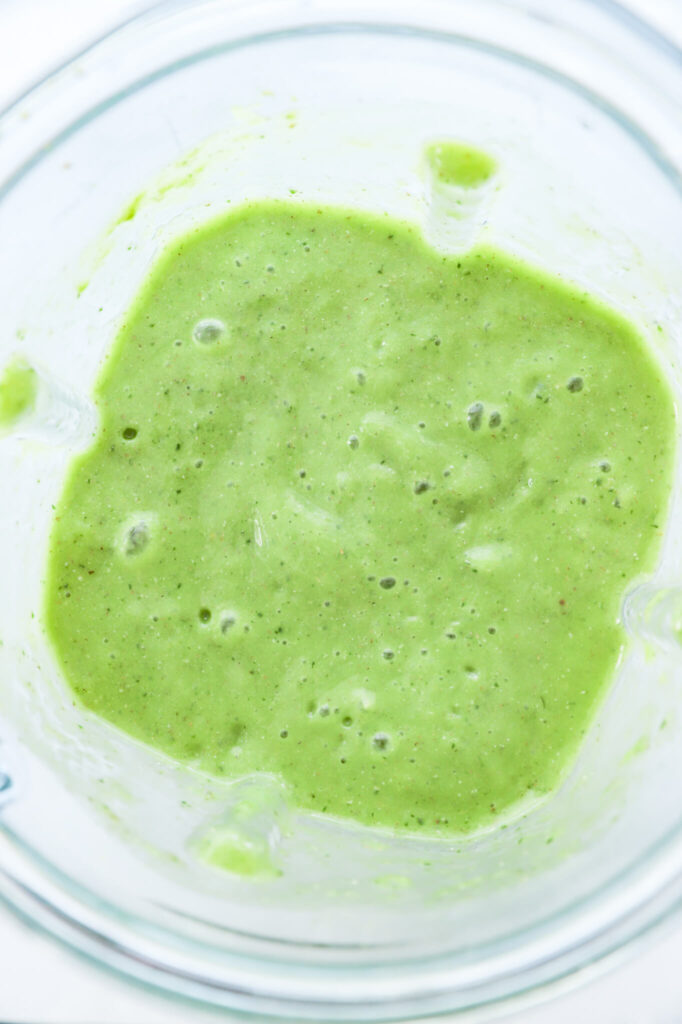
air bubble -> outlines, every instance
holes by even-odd
[[[356,434],[352,434],[348,439],[347,444],[352,449],[357,449],[359,446],[359,439]]]
[[[416,482],[414,486],[414,493],[418,495],[424,493],[429,490],[431,486],[429,482],[425,480],[421,480]]]
[[[136,428],[130,426],[125,428],[122,432],[122,437],[126,440],[130,441],[135,439],[138,433]]]
[[[387,576],[380,579],[379,583],[380,587],[386,590],[391,589],[395,586],[396,582],[396,578],[391,576]]]
[[[390,735],[384,732],[377,732],[372,739],[372,744],[375,749],[382,750],[386,750],[390,743]]]
[[[199,321],[195,326],[193,330],[193,337],[194,341],[201,345],[211,345],[217,342],[225,332],[225,325],[221,320],[213,318],[207,318]]]
[[[353,720],[351,716],[347,715],[343,717],[342,721],[342,725],[347,728],[348,728],[353,725]]]
[[[580,392],[583,388],[584,383],[582,377],[578,376],[575,376],[570,378],[566,385],[568,390],[573,393]]]
[[[490,414],[489,421],[489,426],[493,429],[499,427],[501,423],[502,418],[499,412],[496,411]]]
[[[236,616],[230,613],[225,613],[221,616],[220,625],[220,629],[223,634],[227,634],[236,623]]]
[[[330,715],[330,708],[328,704],[323,704],[318,708],[318,713],[320,717],[326,717]]]
[[[393,649],[386,648],[382,653],[382,657],[386,660],[391,660],[395,657]]]
[[[599,463],[599,467],[602,472],[606,473],[610,472],[611,468],[612,468],[610,462],[607,460],[603,460]]]
[[[364,385],[366,382],[366,376],[364,372],[359,369],[356,373],[356,377],[357,381],[360,385]]]
[[[476,402],[470,406],[467,412],[467,420],[469,428],[473,431],[479,430],[481,426],[484,408],[483,404],[480,402]]]
[[[127,556],[133,556],[139,554],[148,546],[150,539],[150,533],[148,524],[144,521],[139,521],[126,530],[123,548],[124,552]]]
[[[199,619],[203,624],[207,624],[211,619],[211,611],[207,608],[200,608],[198,615]]]

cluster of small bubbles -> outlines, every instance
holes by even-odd
[[[580,392],[583,388],[584,383],[582,377],[578,376],[572,376],[568,381],[566,386],[569,391],[573,393]]]
[[[321,717],[326,717],[330,715],[330,709],[329,705],[325,703],[318,708],[318,715]]]
[[[140,521],[129,528],[126,533],[124,544],[124,553],[129,556],[135,555],[141,553],[147,546],[150,540],[149,525],[144,521]]]
[[[599,468],[600,468],[602,472],[606,473],[610,472],[611,468],[611,464],[606,460],[602,460],[599,464]]]
[[[137,429],[131,426],[127,426],[122,432],[123,439],[129,441],[135,439],[137,436]]]
[[[386,590],[391,589],[395,586],[396,582],[395,577],[391,576],[382,577],[379,581],[379,584],[381,588]]]
[[[376,732],[372,738],[372,744],[375,749],[381,750],[385,750],[388,748],[390,741],[390,736],[384,732]]]
[[[347,444],[352,449],[357,449],[359,446],[359,439],[356,434],[352,434],[348,439]]]
[[[394,650],[387,648],[382,652],[382,657],[386,660],[392,660],[394,657]]]
[[[203,606],[199,611],[198,616],[200,623],[207,624],[211,619],[211,610]]]
[[[227,634],[236,623],[236,617],[230,613],[225,613],[221,616],[220,625],[220,629],[223,634]]]
[[[225,325],[221,320],[214,318],[207,318],[199,321],[194,327],[192,336],[195,342],[202,345],[210,345],[216,343],[225,332]]]
[[[474,402],[469,408],[467,412],[467,421],[469,428],[473,431],[479,430],[481,426],[484,408],[482,402]]]
[[[420,480],[415,483],[414,488],[414,493],[418,495],[424,493],[430,489],[431,485],[428,481],[424,480]]]
[[[497,410],[491,413],[489,420],[489,426],[493,429],[499,427],[501,423],[502,419],[501,415]]]

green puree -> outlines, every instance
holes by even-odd
[[[545,793],[558,783],[613,673],[624,641],[618,610],[629,581],[653,566],[666,510],[674,443],[674,405],[661,371],[632,326],[584,294],[493,249],[446,257],[425,245],[416,226],[358,212],[271,201],[247,205],[182,239],[162,257],[134,303],[95,388],[101,420],[95,444],[74,462],[56,513],[46,589],[47,628],[66,678],[82,703],[144,742],[211,773],[232,777],[263,771],[282,777],[296,806],[394,829],[444,835],[485,826],[525,795]]]

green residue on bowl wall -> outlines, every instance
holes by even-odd
[[[7,365],[0,379],[0,429],[10,427],[22,416],[33,409],[37,394],[37,377],[35,372],[21,357],[14,357]]]
[[[213,867],[245,877],[272,878],[279,877],[282,873],[273,863],[270,847],[266,839],[258,836],[247,836],[238,829],[214,826],[198,842],[196,848],[200,860]]]
[[[476,188],[488,182],[497,169],[494,159],[486,153],[471,146],[462,143],[442,141],[433,143],[425,148],[425,158],[432,175],[440,184],[465,188]]]

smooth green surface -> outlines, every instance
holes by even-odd
[[[464,144],[443,141],[432,144],[425,149],[425,158],[432,175],[440,184],[470,188],[475,188],[487,182],[496,171],[496,163],[489,154]]]
[[[35,371],[17,356],[9,362],[0,377],[0,429],[10,427],[22,416],[33,408],[37,394],[37,381]]]
[[[672,472],[674,410],[663,375],[632,327],[588,297],[494,250],[448,258],[427,247],[415,226],[350,211],[268,202],[247,206],[179,241],[155,266],[105,363],[95,392],[102,422],[94,446],[74,463],[56,512],[46,588],[46,625],[66,676],[81,702],[137,737],[210,772],[234,776],[265,770],[283,778],[297,806],[399,830],[445,835],[492,824],[522,796],[550,791],[571,759],[616,665],[624,638],[618,620],[621,597],[632,579],[652,566],[661,536]]]

